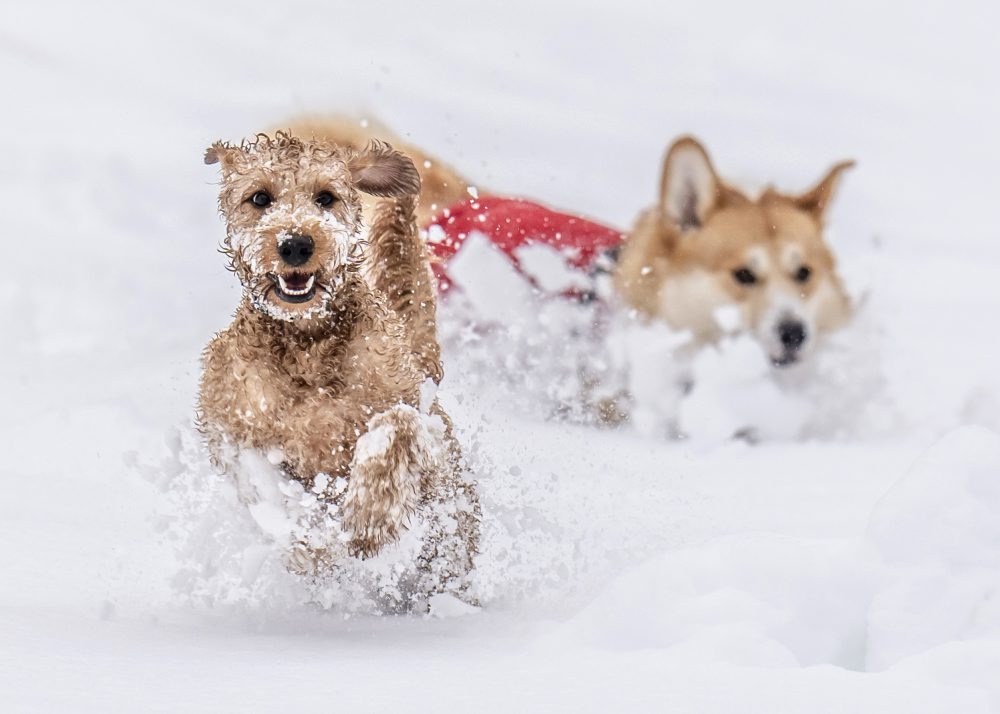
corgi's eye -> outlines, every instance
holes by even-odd
[[[753,285],[758,282],[758,278],[754,272],[745,266],[732,271],[732,275],[735,280],[742,285]]]
[[[806,283],[810,278],[812,274],[812,270],[807,266],[802,266],[795,272],[794,278],[797,282],[802,283]]]
[[[315,198],[316,204],[324,208],[332,206],[337,201],[337,197],[328,191],[324,191],[317,194]]]
[[[264,208],[271,204],[272,200],[271,196],[266,191],[257,191],[251,196],[249,200],[251,204],[258,208]]]

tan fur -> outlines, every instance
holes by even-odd
[[[443,467],[431,452],[424,450],[419,442],[420,423],[418,414],[411,406],[397,405],[371,418],[366,427],[364,439],[380,430],[393,435],[391,448],[376,451],[370,459],[355,459],[351,469],[351,486],[344,501],[344,527],[354,534],[354,546],[357,551],[369,555],[377,553],[382,543],[398,540],[402,524],[416,512],[425,481],[432,480],[436,471]],[[395,478],[387,479],[385,474],[393,474]]]
[[[469,183],[450,167],[416,147],[402,140],[390,130],[377,122],[368,120],[363,127],[361,120],[338,116],[303,116],[289,123],[291,133],[297,136],[319,139],[359,150],[373,140],[388,142],[413,159],[422,182],[419,205],[416,214],[418,225],[424,227],[441,211],[470,198],[468,191]],[[366,215],[370,215],[374,205],[366,201]]]
[[[199,399],[199,422],[217,461],[224,464],[227,447],[282,454],[284,471],[309,487],[319,473],[349,479],[343,502],[345,530],[352,532],[351,553],[370,556],[397,540],[415,509],[445,489],[471,504],[468,511],[453,514],[464,548],[460,564],[449,566],[457,577],[469,571],[478,536],[477,495],[461,477],[461,456],[446,414],[433,399],[427,415],[420,415],[422,384],[441,379],[440,349],[436,338],[435,291],[426,255],[413,218],[419,181],[409,159],[379,143],[361,151],[320,141],[303,141],[281,133],[235,147],[219,143],[207,151],[206,162],[221,162],[223,178],[219,205],[228,225],[224,249],[245,290],[234,321],[206,347]],[[316,250],[301,266],[284,265],[279,252],[288,235],[309,234]],[[315,291],[307,301],[292,304],[283,299],[277,278],[301,280],[306,272],[314,277]],[[388,196],[378,203],[370,232],[365,238],[359,189]],[[389,442],[359,461],[355,448],[375,428]],[[438,443],[431,443],[420,419],[437,419],[445,425]],[[263,210],[249,199],[263,189],[274,201]],[[317,204],[317,195],[325,190],[335,194],[338,202],[326,208]]]
[[[422,372],[439,383],[443,375],[436,323],[436,284],[427,259],[427,249],[419,236],[414,216],[415,197],[407,196],[377,211],[370,233],[371,252],[369,259],[372,282],[376,290],[385,296],[394,312],[402,318],[411,347]]]
[[[627,303],[648,319],[661,319],[676,330],[689,330],[702,344],[723,334],[714,314],[719,307],[736,306],[743,320],[776,362],[782,358],[782,347],[773,333],[781,320],[800,320],[808,332],[801,353],[805,353],[817,337],[842,325],[850,315],[850,303],[837,272],[834,257],[823,236],[824,218],[842,172],[854,162],[837,163],[816,186],[802,195],[784,194],[770,188],[754,200],[720,180],[702,145],[689,136],[676,141],[665,156],[659,204],[643,212],[623,245],[614,285]],[[734,273],[749,269],[758,280],[753,286],[739,283]],[[804,281],[795,276],[804,266],[810,273]]]

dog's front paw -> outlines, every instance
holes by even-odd
[[[347,545],[347,549],[350,556],[363,559],[377,555],[382,548],[398,539],[398,531],[390,533],[390,530],[369,524],[352,531],[352,536]]]
[[[343,528],[351,534],[349,549],[353,555],[367,557],[375,554],[383,547],[397,540],[419,505],[422,481],[433,466],[433,459],[426,445],[426,430],[416,409],[407,405],[398,405],[370,419],[366,433],[358,439],[351,468],[351,475],[343,506]]]
[[[296,574],[305,576],[316,574],[318,567],[317,560],[315,556],[305,544],[300,542],[292,545],[287,554],[286,559],[286,565],[289,571]]]
[[[370,557],[375,555],[385,546],[397,541],[417,506],[417,494],[394,491],[388,484],[380,484],[385,487],[378,489],[375,494],[364,488],[349,489],[342,522],[343,529],[351,535],[347,545],[349,554],[356,557]],[[354,472],[352,484],[362,479],[380,478],[377,473],[367,473],[359,477],[359,472]],[[409,490],[404,486],[403,491]]]

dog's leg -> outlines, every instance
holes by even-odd
[[[400,404],[372,418],[367,431],[357,442],[351,467],[349,482],[343,505],[343,527],[353,535],[349,546],[353,555],[370,556],[379,552],[383,547],[396,541],[421,502],[423,487],[440,467],[441,458],[433,444],[433,438],[422,423],[420,413],[412,407]]]
[[[370,232],[371,256],[371,274],[374,286],[386,296],[390,305],[402,319],[413,352],[424,375],[439,383],[443,374],[436,331],[436,298],[434,280],[429,265],[426,246],[420,236],[414,216],[416,197],[408,196],[380,201]]]
[[[475,485],[468,478],[467,469],[449,417],[436,402],[431,409],[431,418],[444,455],[440,468],[425,486],[422,513],[425,525],[423,549],[418,559],[418,570],[414,589],[416,596],[426,601],[436,594],[448,594],[469,605],[478,605],[477,598],[471,587],[469,575],[474,566],[474,558],[478,550],[481,513],[479,500]]]

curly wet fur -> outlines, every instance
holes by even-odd
[[[206,163],[222,163],[221,211],[228,226],[223,248],[243,286],[244,295],[233,322],[206,347],[199,399],[199,423],[215,460],[225,468],[230,450],[252,449],[279,456],[284,473],[311,488],[318,474],[348,479],[341,526],[351,534],[349,553],[371,557],[398,539],[416,510],[461,502],[466,506],[453,514],[458,542],[449,544],[447,565],[433,564],[441,543],[427,543],[420,569],[445,573],[450,580],[427,585],[436,590],[450,589],[470,571],[478,534],[478,504],[474,490],[462,477],[461,455],[446,414],[434,400],[420,413],[422,386],[441,379],[440,349],[436,338],[435,293],[425,249],[416,228],[414,216],[419,180],[411,162],[386,144],[374,144],[364,151],[279,134],[234,146],[217,143],[206,152]],[[282,263],[277,249],[288,236],[308,234],[316,248],[305,264],[291,267]],[[283,303],[278,278],[311,274],[316,293],[304,301]],[[386,196],[378,205],[371,230],[365,236],[359,190]],[[274,202],[260,209],[247,198],[265,190]],[[328,190],[338,199],[329,208],[317,205],[316,194]],[[425,420],[435,420],[442,428],[427,429]]]
[[[363,122],[353,116],[301,116],[288,123],[296,136],[313,137],[340,145],[361,149],[373,140],[387,141],[413,158],[421,179],[420,202],[415,210],[419,226],[426,226],[442,211],[470,199],[469,182],[448,165],[414,145],[404,141],[387,127],[370,118]],[[477,195],[486,195],[484,188],[479,184]]]

